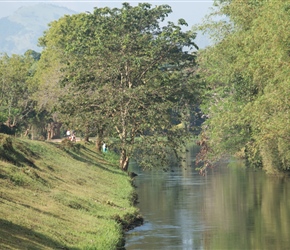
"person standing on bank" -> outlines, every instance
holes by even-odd
[[[107,152],[107,146],[104,142],[103,144],[102,149],[103,152]]]

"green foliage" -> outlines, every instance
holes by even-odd
[[[256,165],[260,162],[266,171],[270,173],[289,169],[289,148],[285,145],[289,144],[289,93],[289,37],[286,26],[290,24],[288,5],[283,1],[270,2],[266,1],[223,1],[218,5],[218,13],[227,17],[228,22],[209,22],[199,28],[217,32],[220,28],[229,30],[221,39],[217,38],[215,45],[201,52],[199,57],[200,71],[203,78],[207,83],[207,88],[204,93],[204,98],[203,110],[209,118],[204,126],[204,130],[207,134],[214,158],[227,153],[234,154],[243,151],[249,163]],[[231,30],[226,28],[232,26]],[[245,152],[246,148],[251,149]]]
[[[182,31],[182,27],[187,25],[184,20],[180,20],[178,25],[171,22],[161,27],[160,23],[172,12],[169,5],[162,5],[152,8],[150,4],[146,3],[139,4],[134,7],[125,2],[121,8],[95,8],[94,13],[66,16],[57,21],[52,23],[50,28],[40,40],[40,44],[44,46],[44,50],[40,64],[50,63],[46,74],[50,74],[60,68],[60,74],[56,85],[59,90],[57,96],[59,101],[56,109],[66,121],[85,134],[95,133],[101,140],[106,137],[120,138],[113,147],[120,148],[120,167],[126,171],[128,164],[128,159],[132,157],[135,147],[135,138],[139,136],[148,135],[156,137],[167,136],[167,147],[173,147],[177,150],[182,143],[182,133],[169,133],[172,129],[172,113],[178,122],[185,118],[188,110],[198,104],[198,91],[194,74],[195,54],[191,54],[192,49],[197,48],[194,42],[195,33],[188,31]],[[184,130],[184,135],[188,132]]]
[[[35,72],[35,65],[38,53],[31,51],[25,54],[24,56],[14,55],[10,57],[4,54],[0,58],[0,90],[0,122],[2,122],[10,128],[16,128],[21,131],[22,127],[27,127],[29,123],[29,119],[35,115],[34,108],[35,104],[31,97],[32,97],[33,90],[31,82],[33,76]]]

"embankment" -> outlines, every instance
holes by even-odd
[[[103,249],[123,249],[124,243],[123,233],[125,228],[129,228],[134,222],[143,220],[138,214],[137,208],[133,205],[135,193],[128,175],[122,171],[111,161],[105,160],[103,155],[94,152],[94,145],[88,144],[73,144],[69,142],[57,144],[45,142],[17,139],[6,135],[0,134],[0,239],[0,249]]]

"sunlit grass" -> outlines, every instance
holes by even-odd
[[[137,215],[138,210],[131,205],[130,198],[134,190],[130,183],[129,177],[114,164],[105,160],[103,154],[94,153],[93,145],[73,145],[71,148],[49,143],[24,140],[13,140],[13,148],[17,157],[22,157],[22,163],[18,166],[2,158],[0,162],[0,183],[1,187],[0,200],[0,249],[28,249],[55,249],[59,248],[78,249],[115,249],[123,243],[122,227],[116,218],[127,219],[129,214]]]

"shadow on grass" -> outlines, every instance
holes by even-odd
[[[93,160],[92,159],[88,159],[83,153],[79,152],[75,153],[71,151],[66,151],[70,156],[76,160],[92,165],[97,167],[103,170],[116,174],[122,175],[121,171],[120,173],[119,171],[104,167],[103,165],[99,164]],[[89,151],[94,152],[88,149],[84,149],[89,152],[91,152]]]
[[[41,210],[30,206],[26,204],[20,203],[18,202],[17,204],[25,207],[29,209],[33,210],[38,213],[44,214],[51,217],[55,218],[59,220],[66,221],[61,217],[52,213]]]
[[[18,225],[6,220],[0,219],[0,249],[31,249],[29,250],[45,249],[49,248],[54,249],[78,250],[78,248],[69,248],[43,234],[36,232],[31,229]]]
[[[28,159],[31,158],[37,158],[39,157],[22,144],[18,149],[15,149],[12,144],[12,142],[11,141],[11,145],[5,146],[7,145],[2,145],[2,147],[0,147],[0,159],[11,163],[16,166],[21,167],[27,165],[35,169],[40,169],[34,164],[33,160]],[[30,157],[29,158],[25,156],[27,155]]]
[[[95,166],[103,170],[116,174],[122,175],[122,173],[116,170],[105,167],[89,157],[85,154],[81,152],[83,150],[92,157],[95,157],[96,152],[84,147],[77,148],[71,148],[61,147],[57,144],[53,143],[50,144],[52,145],[63,150],[64,151],[71,157],[76,160],[90,165]]]

